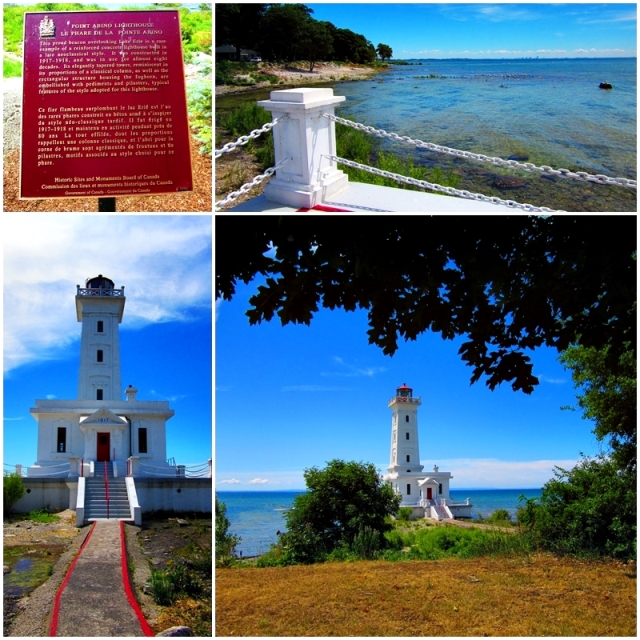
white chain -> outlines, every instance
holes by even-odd
[[[239,196],[248,192],[255,186],[259,185],[264,179],[274,174],[278,168],[291,159],[292,158],[285,158],[274,166],[268,169],[262,174],[257,176],[249,183],[247,183],[242,186],[238,190],[231,193],[224,199],[215,203],[216,210],[236,200]]]
[[[615,185],[630,188],[637,188],[637,181],[624,178],[612,178],[602,174],[593,175],[583,171],[573,172],[567,169],[554,169],[548,165],[538,166],[528,162],[522,163],[515,160],[507,160],[497,157],[493,157],[455,149],[444,146],[424,142],[418,139],[412,139],[407,136],[400,136],[395,133],[389,133],[384,130],[365,125],[341,118],[334,115],[325,113],[324,116],[331,120],[371,134],[425,149],[467,159],[476,160],[498,166],[503,166],[511,168],[518,168],[531,172],[537,172],[603,184]]]
[[[504,205],[510,208],[515,208],[530,212],[556,212],[558,211],[544,207],[539,207],[529,204],[523,204],[510,200],[506,200],[496,197],[491,197],[463,190],[459,190],[452,187],[445,187],[425,181],[407,177],[372,167],[331,155],[325,155],[325,157],[333,161],[383,177],[392,179],[410,185],[429,189],[451,195],[468,199],[496,204]]]
[[[239,146],[247,144],[252,139],[257,139],[261,134],[269,131],[278,123],[279,119],[277,118],[272,121],[265,124],[259,129],[252,130],[248,135],[239,137],[235,142],[230,142],[224,145],[222,148],[215,150],[215,158],[219,157],[224,153],[232,151]]]

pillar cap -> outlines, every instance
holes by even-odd
[[[267,108],[281,108],[286,107],[296,109],[306,109],[337,104],[346,100],[346,96],[334,96],[332,88],[297,88],[295,89],[277,90],[270,92],[270,100],[259,101],[257,105]]]

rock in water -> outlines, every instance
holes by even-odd
[[[611,84],[607,82],[601,82],[599,86],[599,88],[604,89],[611,89],[613,88]]]
[[[160,633],[158,633],[156,637],[162,636],[163,637],[193,637],[194,635],[192,631],[189,627],[185,626],[174,626]]]
[[[514,189],[521,188],[526,186],[526,181],[519,178],[508,176],[496,176],[493,182],[493,186],[499,189]]]

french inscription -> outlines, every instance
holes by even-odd
[[[25,15],[25,84],[21,197],[111,196],[115,195],[176,192],[192,188],[179,25],[176,12],[77,12]],[[25,160],[37,168],[36,184],[25,180]],[[29,26],[39,24],[39,33]]]

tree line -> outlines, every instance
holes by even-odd
[[[314,10],[303,4],[216,4],[216,42],[218,46],[231,45],[236,48],[236,59],[240,61],[240,49],[246,48],[258,51],[263,60],[278,62],[310,61],[310,72],[317,61],[329,61],[334,60],[359,64],[374,63],[377,53],[383,61],[392,57],[392,48],[380,42],[377,48],[364,36],[347,29],[338,28],[329,21],[318,21],[311,17]]]

